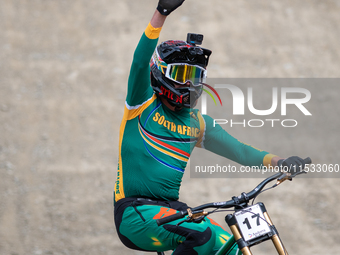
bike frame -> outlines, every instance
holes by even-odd
[[[216,255],[225,255],[229,253],[230,251],[231,253],[231,251],[234,246],[236,242],[235,243],[235,239],[234,235],[231,235],[225,244],[217,251]],[[242,255],[241,251],[239,250],[238,254],[236,255]]]

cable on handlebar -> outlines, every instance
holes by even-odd
[[[278,185],[276,184],[273,185],[273,186],[263,190],[254,197],[252,201],[252,205],[254,205],[255,200],[258,196],[259,195],[264,192],[268,190],[272,189]]]

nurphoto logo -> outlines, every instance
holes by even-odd
[[[218,84],[208,87],[217,95],[222,107],[222,101],[228,101],[232,100],[232,115],[237,116],[245,115],[246,108],[252,114],[258,116],[265,116],[268,118],[259,118],[239,121],[237,122],[232,119],[226,119],[225,116],[222,116],[223,112],[219,113],[222,118],[214,118],[214,125],[218,124],[221,125],[229,124],[231,127],[236,125],[246,127],[246,126],[253,127],[261,127],[268,123],[273,128],[276,124],[280,123],[282,127],[296,127],[299,122],[295,119],[279,119],[269,118],[268,116],[279,111],[281,116],[287,116],[287,106],[292,105],[298,109],[304,116],[312,116],[312,114],[305,105],[311,98],[311,93],[308,89],[297,87],[272,87],[271,96],[271,106],[266,109],[256,109],[254,105],[255,97],[254,99],[253,87],[247,87],[245,95],[241,88],[235,85],[227,84]],[[203,94],[201,101],[201,114],[208,114],[207,98],[207,94]],[[221,99],[220,96],[216,90],[220,91],[227,90],[231,93],[231,97]],[[216,101],[209,91],[203,90],[206,92],[212,97],[216,106]],[[266,98],[266,101],[270,101],[270,98]]]

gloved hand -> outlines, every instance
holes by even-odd
[[[283,171],[288,172],[292,174],[295,174],[303,170],[305,166],[305,163],[303,159],[299,157],[295,156],[291,156],[291,157],[284,159],[282,159],[278,161],[278,165]]]
[[[179,7],[185,0],[159,0],[158,7],[157,5],[157,10],[163,15],[167,16],[168,15],[173,11]]]

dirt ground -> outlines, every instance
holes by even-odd
[[[123,111],[129,69],[134,49],[157,4],[157,0],[100,0],[96,1],[82,0],[2,0],[0,7],[0,254],[12,255],[145,254],[124,248],[117,237],[113,222],[112,194],[116,174],[118,150],[118,130]],[[213,50],[208,75],[215,78],[274,78],[340,78],[340,0],[271,0],[236,1],[226,0],[187,0],[179,10],[168,18],[159,40],[185,39],[187,31],[205,34],[204,46]],[[340,194],[337,178],[300,179],[263,195],[260,200],[264,202],[290,254],[303,255],[338,254],[340,227],[338,198]],[[289,156],[291,151],[312,157],[317,163],[339,163],[339,120],[335,114],[339,114],[339,88],[314,88],[312,94],[317,99],[311,106],[319,116],[329,116],[326,121],[311,126],[305,119],[304,129],[287,135],[283,146],[278,145],[268,132],[238,130],[234,131],[244,141],[283,156]],[[193,179],[188,173],[183,180],[180,199],[192,205],[225,200],[243,191],[249,191],[261,179]],[[254,248],[257,254],[275,254],[268,243]],[[223,214],[214,218],[223,225]]]

